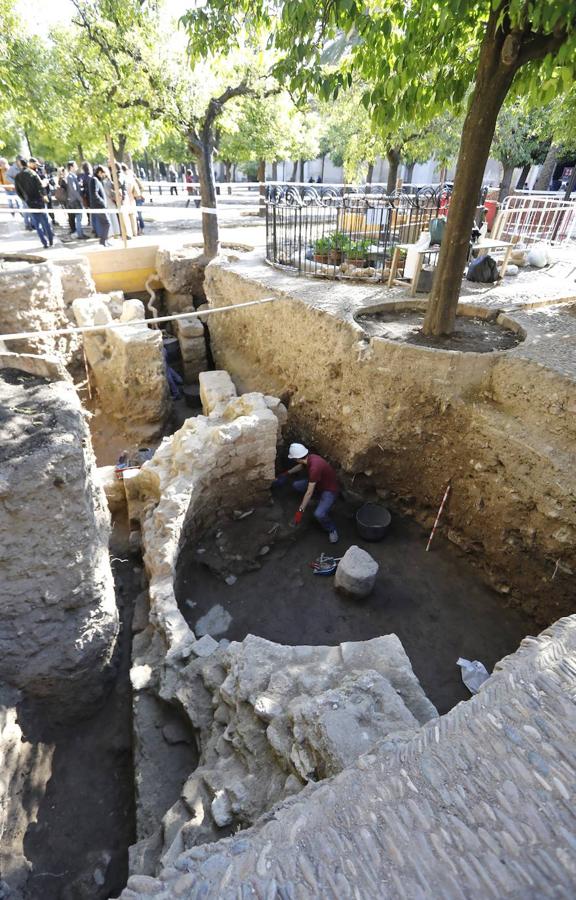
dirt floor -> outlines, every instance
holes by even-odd
[[[242,640],[249,632],[280,643],[334,645],[344,641],[359,641],[390,633],[397,633],[427,694],[442,714],[471,695],[462,683],[456,660],[461,656],[482,661],[490,672],[497,661],[515,650],[522,638],[540,630],[529,616],[516,609],[505,607],[503,598],[483,584],[462,553],[447,542],[436,537],[430,553],[424,552],[428,535],[411,520],[394,515],[388,535],[379,543],[361,541],[355,529],[355,508],[341,499],[336,503],[335,517],[340,535],[339,543],[332,546],[309,514],[298,530],[288,525],[299,503],[289,484],[275,493],[273,504],[256,510],[244,519],[231,520],[195,544],[184,549],[178,563],[176,592],[181,610],[198,636],[206,632],[219,639]],[[381,564],[375,590],[367,600],[357,603],[337,595],[333,587],[333,577],[316,576],[308,565],[322,553],[340,556],[354,543],[368,551]]]
[[[473,317],[458,316],[453,335],[437,337],[424,335],[421,330],[425,313],[416,311],[396,311],[388,313],[376,313],[357,317],[357,322],[371,336],[377,336],[396,341],[441,349],[483,353],[509,349],[520,343],[521,337],[512,331],[499,325],[494,321]]]
[[[122,624],[113,682],[105,701],[94,716],[72,723],[61,723],[41,704],[23,703],[19,710],[19,722],[27,739],[55,745],[52,776],[39,809],[37,822],[28,828],[24,846],[26,855],[32,864],[27,893],[28,900],[97,900],[117,896],[125,885],[128,875],[128,846],[135,841],[134,785],[132,759],[131,689],[129,682],[132,604],[134,596],[141,591],[139,568],[127,555],[127,527],[118,527],[114,529],[111,547],[112,557],[119,557],[113,564],[117,596]]]

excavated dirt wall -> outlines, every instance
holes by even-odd
[[[354,314],[382,299],[379,289],[336,286],[284,277],[260,264],[251,255],[240,261],[216,260],[207,267],[205,288],[210,307],[221,306],[277,295],[278,302],[210,318],[211,342],[216,363],[230,372],[241,389],[274,393],[289,404],[289,424],[301,437],[339,463],[357,483],[392,492],[392,500],[430,524],[450,478],[453,490],[443,525],[449,538],[469,553],[501,592],[547,623],[572,607],[573,591],[571,575],[576,568],[576,469],[574,462],[576,387],[574,381],[531,360],[524,346],[500,353],[455,353],[368,337],[354,320]]]
[[[45,358],[3,353],[0,357],[0,416],[2,472],[0,482],[0,553],[2,569],[2,626],[0,630],[0,680],[54,705],[61,717],[88,713],[92,704],[101,698],[118,631],[118,617],[108,551],[109,517],[103,492],[96,482],[96,469],[85,418],[73,385],[58,362]]]

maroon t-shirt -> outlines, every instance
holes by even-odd
[[[319,456],[314,454],[309,454],[307,461],[308,480],[312,483],[316,483],[317,487],[319,491],[326,491],[339,492],[339,487],[335,470],[326,460]]]

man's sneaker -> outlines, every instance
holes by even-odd
[[[339,537],[338,533],[336,529],[334,529],[329,532],[329,542],[332,544],[338,543]]]

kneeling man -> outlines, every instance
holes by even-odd
[[[305,446],[299,443],[291,443],[288,455],[289,459],[295,461],[296,465],[287,471],[285,475],[298,473],[305,465],[307,477],[294,481],[293,486],[295,490],[304,495],[300,506],[294,517],[294,524],[300,524],[304,513],[316,489],[318,490],[319,500],[313,515],[328,534],[330,543],[336,543],[339,538],[336,527],[329,514],[339,492],[339,486],[335,470],[324,458],[309,452]]]

